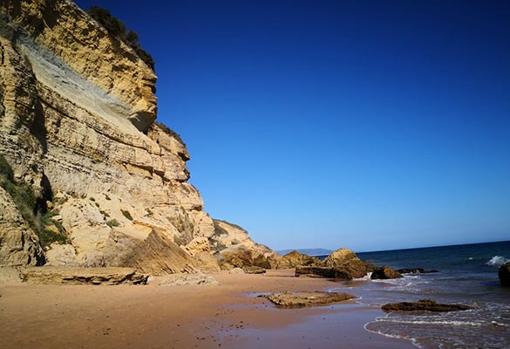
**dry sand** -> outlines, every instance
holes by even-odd
[[[0,285],[0,349],[38,348],[180,348],[277,348],[281,349],[318,348],[414,348],[409,342],[385,337],[365,331],[362,325],[381,315],[382,311],[352,302],[331,306],[295,309],[277,309],[265,298],[256,297],[257,293],[284,291],[306,291],[323,290],[336,285],[329,280],[309,278],[294,278],[291,271],[272,271],[264,275],[229,274],[225,273],[214,275],[220,285],[182,286],[90,286]]]

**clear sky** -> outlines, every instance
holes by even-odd
[[[78,0],[78,4],[87,9],[92,3],[107,8],[139,34],[143,46],[155,57],[159,106],[158,119],[181,134],[191,153],[191,181],[202,192],[206,210],[214,217],[229,220],[247,228],[255,239],[276,249],[312,247],[336,248],[344,245],[360,251],[510,239],[510,2],[482,0],[322,1],[221,1],[136,1]]]

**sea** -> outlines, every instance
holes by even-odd
[[[431,348],[510,348],[510,289],[501,286],[498,277],[498,267],[510,259],[510,241],[500,242],[421,248],[375,252],[357,253],[360,258],[377,264],[397,268],[410,268],[419,267],[439,272],[422,274],[407,274],[401,279],[365,281],[357,280],[342,287],[355,289],[361,303],[372,306],[379,306],[391,302],[414,301],[422,299],[431,299],[439,302],[468,304],[474,306],[472,310],[442,313],[390,313],[375,319],[364,326],[367,331],[390,337],[407,339],[417,347],[426,349]]]

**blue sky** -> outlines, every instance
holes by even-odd
[[[206,210],[214,217],[229,220],[247,228],[255,239],[276,249],[311,247],[337,248],[343,245],[361,251],[510,239],[510,39],[510,1],[276,1],[77,1],[84,9],[94,4],[107,8],[139,34],[143,46],[155,57],[159,108],[158,119],[181,134],[191,153],[191,181],[203,194]]]

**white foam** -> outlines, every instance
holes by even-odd
[[[496,266],[498,267],[510,261],[510,260],[502,256],[495,256],[491,258],[486,264],[492,266]]]

